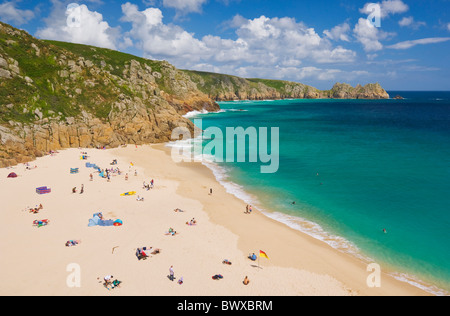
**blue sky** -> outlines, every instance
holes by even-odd
[[[312,85],[321,89],[330,89],[335,82],[346,82],[353,85],[379,82],[388,90],[450,90],[450,53],[450,0],[382,0],[371,6],[370,1],[340,0],[303,1],[299,0],[140,0],[118,1],[95,0],[77,1],[54,0],[40,1],[13,0],[0,1],[0,20],[21,29],[39,38],[73,42],[110,48],[151,59],[167,60],[179,68],[200,70],[231,74],[249,78],[261,78],[290,80]]]

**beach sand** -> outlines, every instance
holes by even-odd
[[[67,149],[54,155],[40,158],[29,164],[38,168],[28,170],[22,165],[7,169],[0,169],[0,188],[2,228],[0,232],[1,269],[4,273],[0,295],[52,295],[75,296],[79,295],[214,296],[384,295],[429,295],[424,291],[396,279],[383,272],[381,276],[381,287],[369,288],[366,281],[370,274],[365,263],[322,242],[272,219],[254,209],[252,214],[245,214],[246,204],[226,191],[215,179],[211,170],[199,163],[174,163],[165,145],[148,145],[107,150],[85,149]],[[123,227],[88,227],[89,220],[96,212],[102,212],[105,219],[122,219]],[[124,172],[120,175],[112,175],[110,183],[85,166],[86,162],[95,163],[101,168],[118,167]],[[136,247],[161,248],[161,253],[139,261],[136,256]],[[108,290],[102,285],[102,280],[107,274],[123,282],[119,288]],[[259,254],[262,249],[269,257],[251,261],[246,257],[251,253]],[[53,189],[50,194],[38,195],[34,189],[45,185]],[[50,219],[49,225],[39,228],[32,226],[33,220]],[[45,207],[37,214],[32,214],[26,209],[41,204]],[[155,182],[154,188],[148,191],[142,188],[143,182],[150,183],[153,178]],[[67,240],[80,240],[81,244],[71,247],[64,246]],[[172,265],[176,280],[171,282],[168,277]],[[9,172],[17,172],[18,178],[6,179]],[[84,150],[90,155],[86,161],[79,158]],[[136,196],[121,196],[123,192],[136,191]],[[171,227],[178,233],[174,236],[165,234]],[[194,226],[186,225],[193,217],[198,223]],[[79,168],[79,174],[70,174],[70,168]],[[118,159],[118,166],[109,166],[113,159]],[[213,280],[212,275],[221,274],[223,279]],[[247,286],[242,283],[247,275],[250,281]],[[80,186],[84,184],[84,194],[79,194]],[[78,187],[78,193],[72,194],[72,187]],[[224,259],[231,261],[231,265],[222,264]],[[137,195],[144,198],[143,202],[136,201]],[[180,286],[176,281],[182,277],[184,282]],[[88,181],[91,173],[95,176],[93,181]],[[174,212],[177,207],[185,212]]]

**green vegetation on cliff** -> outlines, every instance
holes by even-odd
[[[322,98],[355,99],[376,99],[389,98],[389,96],[383,88],[378,84],[369,84],[363,87],[360,85],[354,88],[347,84],[336,83],[331,90],[319,90],[311,86],[300,83],[280,80],[260,79],[254,78],[246,79],[235,76],[206,72],[187,70],[182,70],[189,75],[192,81],[196,83],[198,89],[209,96],[212,99],[217,101],[244,100],[248,99],[253,100],[276,99],[293,98],[302,99],[306,98],[311,99]]]

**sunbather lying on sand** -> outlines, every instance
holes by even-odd
[[[193,218],[190,222],[186,222],[187,225],[192,226],[197,224],[196,220]]]
[[[81,243],[81,241],[77,240],[70,240],[66,242],[65,246],[68,247],[75,246]]]
[[[43,209],[42,203],[41,205],[40,203],[39,207],[32,208],[28,211],[31,213],[35,214],[39,213],[39,211]]]
[[[217,274],[213,276],[212,279],[214,280],[218,280],[223,279],[223,276],[219,274]]]
[[[165,235],[172,235],[173,236],[177,234],[176,230],[175,232],[173,228],[169,228],[169,231],[165,233],[167,234]]]
[[[37,226],[39,229],[39,227],[48,225],[50,221],[47,219],[43,219],[45,220],[37,220],[33,221],[33,226]]]
[[[119,287],[122,282],[123,281],[118,281],[117,279],[113,280],[113,276],[112,275],[108,275],[104,277],[104,281],[103,285],[104,285],[106,289],[110,290],[109,287],[110,285],[111,289],[113,289]],[[99,279],[98,277],[97,279]]]
[[[161,249],[157,248],[150,253],[153,255],[155,255],[161,253]]]

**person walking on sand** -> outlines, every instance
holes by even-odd
[[[172,281],[174,281],[175,277],[174,279],[174,272],[173,267],[172,265],[169,269],[169,279]]]
[[[84,192],[84,184],[82,184],[80,192],[80,194],[83,194]]]

